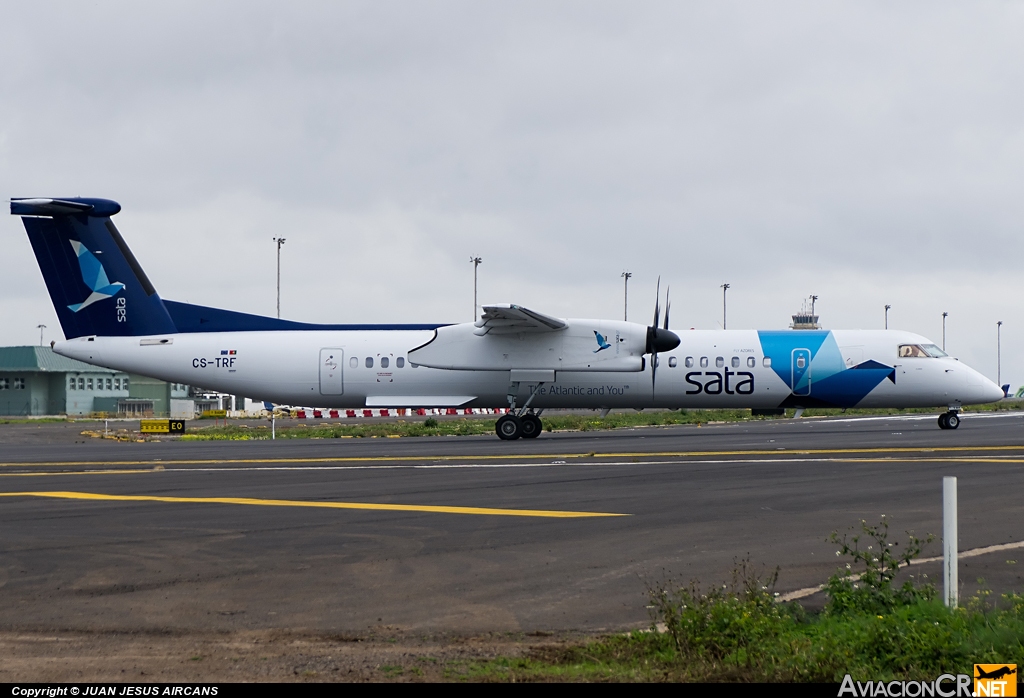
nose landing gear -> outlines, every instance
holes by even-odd
[[[941,429],[957,429],[960,423],[960,419],[958,413],[955,411],[949,411],[939,416],[938,420],[938,424]]]

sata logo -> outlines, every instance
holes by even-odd
[[[596,340],[598,345],[598,349],[594,350],[593,353],[598,353],[603,350],[611,348],[610,344],[604,336],[595,330],[594,332]]]
[[[685,391],[687,395],[705,394],[716,395],[724,393],[730,395],[736,394],[745,395],[754,394],[754,374],[744,371],[740,372],[730,371],[728,367],[724,367],[724,374],[716,371],[700,372],[696,371],[687,373],[684,380],[695,389]],[[742,376],[742,380],[737,379]],[[729,379],[733,379],[732,384]]]

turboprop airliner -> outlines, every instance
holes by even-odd
[[[657,301],[652,326],[622,321],[556,318],[515,304],[486,305],[478,321],[459,324],[366,325],[301,323],[161,299],[111,219],[122,207],[112,200],[89,198],[12,198],[10,213],[21,216],[66,338],[53,344],[55,353],[96,365],[278,403],[326,407],[509,407],[497,421],[496,432],[501,439],[534,438],[542,432],[541,412],[549,408],[676,408],[947,407],[937,422],[942,429],[957,429],[961,405],[995,402],[1004,396],[999,387],[922,336],[903,331],[837,330],[739,330],[671,332],[667,298],[663,326]]]

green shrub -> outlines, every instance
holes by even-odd
[[[902,552],[898,550],[899,543],[888,541],[888,523],[884,514],[878,526],[868,525],[863,519],[860,523],[860,532],[854,535],[845,534],[841,537],[834,530],[828,540],[840,546],[836,556],[852,558],[844,569],[831,576],[825,584],[825,592],[829,600],[825,611],[827,615],[872,614],[886,614],[897,608],[935,599],[936,590],[933,584],[916,584],[910,579],[897,588],[893,581],[901,567],[908,566],[913,559],[919,556],[923,545],[932,541],[935,537],[929,534],[924,542],[908,531],[908,541]]]

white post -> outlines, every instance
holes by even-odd
[[[276,440],[276,413],[272,412],[272,440]]]
[[[944,597],[946,606],[956,608],[958,604],[958,549],[957,502],[957,477],[945,476],[943,480],[943,548],[944,570]]]

